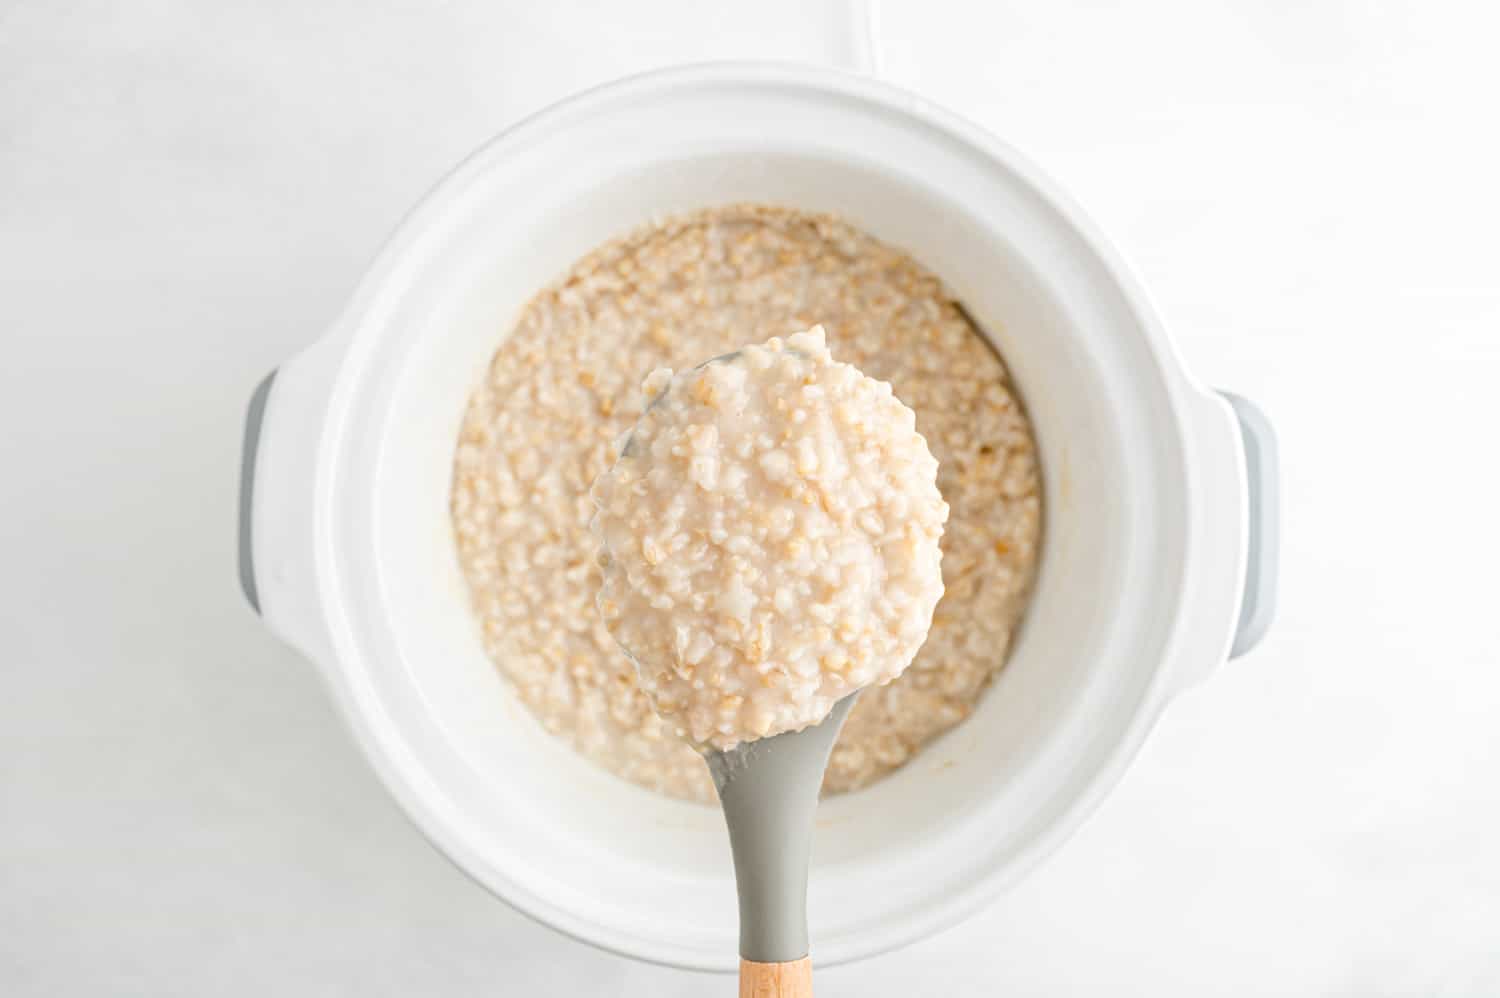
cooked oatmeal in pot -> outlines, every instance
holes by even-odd
[[[908,406],[939,465],[938,486],[951,511],[942,540],[944,586],[926,642],[900,678],[862,694],[835,747],[824,783],[826,794],[858,789],[905,763],[927,742],[966,718],[1004,660],[1029,594],[1038,554],[1041,505],[1034,441],[1001,362],[938,279],[909,257],[830,217],[765,206],[738,205],[711,209],[642,228],[591,253],[528,304],[470,400],[455,457],[452,514],[458,552],[486,650],[542,725],[590,758],[628,780],[675,796],[711,802],[714,792],[701,756],[662,722],[592,604],[602,579],[590,533],[590,484],[612,463],[611,443],[641,416],[640,377],[658,367],[684,368],[747,343],[823,324],[835,356],[890,384]]]

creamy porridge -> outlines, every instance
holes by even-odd
[[[823,325],[835,356],[890,384],[916,414],[917,426],[939,462],[938,486],[951,511],[942,540],[944,593],[927,639],[910,667],[896,681],[863,693],[839,737],[825,778],[825,793],[856,790],[905,763],[928,741],[965,719],[1003,663],[1034,579],[1042,515],[1034,442],[1001,363],[939,281],[912,259],[833,218],[770,207],[741,205],[711,209],[644,228],[590,253],[526,307],[469,403],[456,454],[451,508],[457,545],[486,650],[542,724],[582,753],[626,779],[675,796],[712,802],[713,788],[700,754],[666,729],[593,605],[602,580],[590,532],[590,485],[612,462],[611,443],[640,417],[639,378],[657,367],[684,368],[752,341]]]
[[[606,625],[637,667],[640,686],[673,732],[700,747],[724,748],[819,723],[845,695],[900,676],[922,644],[942,590],[940,536],[949,511],[936,485],[937,463],[915,427],[915,417],[889,387],[832,358],[822,326],[733,352],[677,375],[660,368],[645,380],[646,408],[637,425],[618,443],[619,459],[594,485],[603,582],[597,605]]]

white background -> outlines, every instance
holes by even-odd
[[[247,395],[262,374],[320,333],[400,214],[453,162],[507,123],[585,84],[686,58],[757,55],[846,62],[847,8],[773,4],[137,0],[0,0],[0,994],[11,995],[729,995],[731,981],[634,964],[571,942],[518,916],[451,868],[402,818],[354,752],[308,666],[265,633],[237,593],[233,552],[240,424]],[[1286,533],[1281,613],[1266,644],[1175,704],[1116,793],[1064,850],[1012,895],[967,924],[896,954],[820,974],[819,995],[1500,995],[1500,406],[1500,66],[1492,52],[1500,21],[1491,4],[1328,2],[971,3],[885,0],[881,36],[887,77],[972,116],[1021,148],[1074,192],[1135,263],[1198,374],[1261,401],[1282,432]]]

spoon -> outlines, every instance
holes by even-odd
[[[732,749],[705,753],[728,826],[738,892],[740,925],[740,998],[812,998],[806,905],[807,882],[814,815],[823,776],[833,744],[858,693],[839,700],[824,721],[803,730],[740,743]]]

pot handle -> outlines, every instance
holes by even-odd
[[[1277,545],[1275,436],[1261,411],[1242,397],[1193,387],[1189,411],[1193,503],[1187,584],[1181,611],[1181,631],[1167,668],[1170,692],[1181,692],[1207,677],[1221,662],[1248,652],[1265,634],[1274,608]]]
[[[261,605],[254,567],[252,510],[255,493],[256,466],[268,398],[278,371],[274,369],[259,382],[248,403],[243,436],[238,512],[238,577],[243,594],[253,610],[260,614]]]
[[[318,664],[327,660],[330,649],[319,584],[320,555],[314,521],[316,498],[326,475],[320,464],[330,390],[339,355],[332,337],[326,337],[266,376],[255,389],[248,404],[243,442],[239,504],[238,542],[239,580],[245,598],[272,631]]]
[[[1268,631],[1275,611],[1279,565],[1280,530],[1278,445],[1274,428],[1262,410],[1252,402],[1236,394],[1220,391],[1221,395],[1230,403],[1238,423],[1244,451],[1247,480],[1248,514],[1247,554],[1243,596],[1229,658],[1236,658],[1252,650]]]

